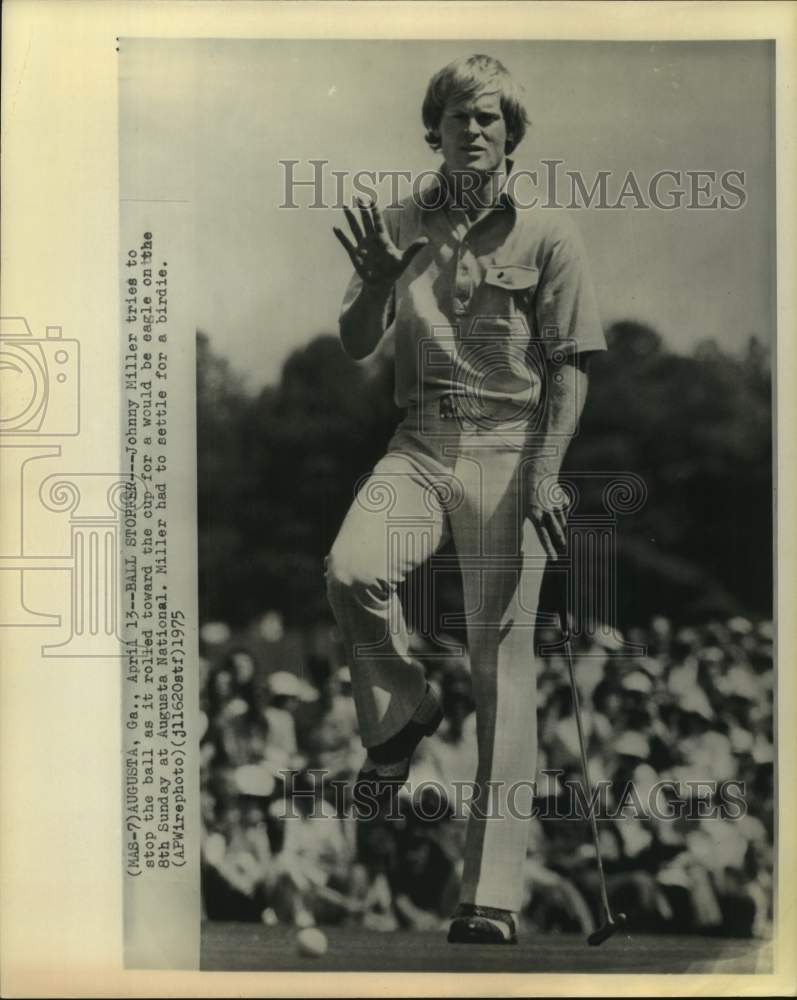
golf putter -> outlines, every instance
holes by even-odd
[[[598,829],[594,811],[590,808],[589,815],[592,837],[595,848],[604,917],[604,923],[587,938],[589,946],[599,946],[627,923],[626,914],[619,912],[613,915],[609,903],[600,847]],[[559,615],[561,629],[566,650],[580,749],[584,784],[590,803],[592,800],[592,789],[589,777],[585,742],[571,646],[571,637],[564,613],[560,610]]]

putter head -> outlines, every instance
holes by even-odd
[[[609,916],[604,924],[589,936],[587,940],[590,946],[597,946],[601,944],[614,934],[617,930],[625,926],[628,917],[623,913],[616,913],[613,917]]]

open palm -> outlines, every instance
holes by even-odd
[[[337,227],[333,227],[334,233],[348,254],[357,273],[365,283],[374,285],[385,284],[392,285],[404,271],[417,254],[429,242],[425,237],[418,238],[403,251],[399,250],[389,236],[376,203],[366,205],[358,201],[362,226],[353,211],[344,206],[343,210],[352,233],[354,242]]]

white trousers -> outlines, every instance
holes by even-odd
[[[530,783],[535,779],[537,746],[534,626],[546,556],[533,525],[525,519],[522,484],[523,442],[517,431],[463,426],[457,419],[443,420],[436,411],[411,410],[392,438],[387,452],[356,496],[326,562],[327,591],[349,659],[354,695],[364,746],[378,745],[399,731],[410,719],[425,693],[425,669],[409,655],[407,628],[396,589],[409,573],[423,564],[452,536],[461,567],[474,700],[476,707],[479,758],[474,802],[468,821],[461,902],[518,910],[520,906],[529,827]]]

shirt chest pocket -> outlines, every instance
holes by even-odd
[[[537,267],[518,265],[491,265],[486,268],[483,284],[483,297],[482,308],[488,309],[498,315],[512,316],[519,312],[525,314],[529,312],[539,280],[539,271]]]

